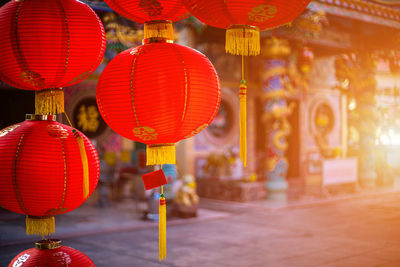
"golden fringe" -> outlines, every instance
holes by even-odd
[[[226,53],[236,55],[251,56],[255,56],[260,54],[260,33],[257,29],[253,28],[247,28],[245,27],[241,28],[235,27],[227,29],[226,34],[226,43],[225,47]]]
[[[148,165],[169,164],[174,164],[176,163],[175,152],[175,145],[173,144],[161,144],[159,145],[147,145],[146,153],[147,155],[147,160],[146,164]]]
[[[246,100],[246,94],[247,87],[245,84],[241,84],[240,89],[239,95],[240,103],[240,157],[243,163],[243,166],[247,167],[247,120],[247,116],[246,111],[247,107]]]
[[[26,234],[29,235],[40,235],[43,240],[45,236],[49,236],[51,234],[55,233],[55,218],[54,216],[42,217],[26,216]]]
[[[88,160],[86,151],[83,139],[76,130],[77,129],[73,129],[73,132],[78,144],[80,152],[82,164],[83,172],[83,197],[86,201],[89,195],[89,171]]]
[[[35,114],[52,114],[63,113],[64,111],[64,94],[63,90],[58,89],[50,90],[45,89],[47,90],[42,90],[36,91],[35,96]]]
[[[166,258],[167,253],[166,248],[166,206],[165,199],[164,197],[160,197],[159,204],[159,261],[161,261]]]
[[[153,21],[144,24],[144,39],[151,38],[155,37],[166,38],[169,40],[174,40],[174,33],[173,26],[171,21]]]

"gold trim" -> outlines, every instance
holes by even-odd
[[[17,179],[17,168],[19,153],[23,139],[24,139],[24,134],[22,134],[18,143],[16,151],[14,167],[14,186],[16,193],[18,202],[20,206],[20,207],[24,213],[27,213],[22,201],[22,199],[18,188]]]
[[[61,145],[62,149],[63,160],[64,170],[64,178],[63,191],[61,203],[59,209],[62,209],[65,201],[66,190],[67,180],[67,168],[66,164],[65,149],[64,143],[62,139],[60,138]]]
[[[131,79],[130,84],[131,96],[132,106],[136,122],[137,126],[140,126],[136,112],[134,100],[133,89],[133,81],[135,66],[138,55],[136,54],[135,53],[135,57],[132,64]],[[140,51],[138,51],[139,53],[140,55]]]
[[[61,246],[62,241],[58,239],[44,239],[46,240],[41,240],[36,242],[35,244],[35,248],[43,250],[48,249],[55,249],[61,247],[62,245]]]
[[[232,29],[248,29],[257,31],[261,31],[260,30],[257,26],[248,25],[234,24],[236,25],[232,25],[227,28],[227,30]]]
[[[52,115],[36,114],[26,114],[25,116],[25,120],[28,121],[56,121],[56,115]]]
[[[68,20],[66,15],[65,10],[61,2],[57,1],[61,7],[65,22],[66,26],[67,44],[67,54],[66,61],[65,65],[64,72],[66,72],[68,66],[70,53],[70,36],[68,24]]]

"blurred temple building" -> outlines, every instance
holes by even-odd
[[[238,94],[241,76],[240,57],[225,54],[225,31],[204,25],[193,17],[174,24],[176,43],[192,47],[207,55],[215,66],[220,77],[222,92],[221,106],[212,124],[195,137],[180,142],[177,147],[177,176],[191,175],[196,178],[198,194],[203,197],[240,201],[248,201],[267,197],[273,199],[296,198],[305,194],[323,194],[331,192],[338,188],[373,188],[393,185],[394,178],[400,169],[400,49],[400,0],[313,0],[301,16],[290,24],[261,33],[261,56],[245,58],[245,73],[248,84],[247,117],[248,167],[243,167],[239,158],[239,103]],[[116,163],[122,172],[140,174],[147,171],[145,164],[145,146],[118,136],[102,120],[96,104],[96,89],[97,79],[108,62],[117,54],[129,48],[140,45],[143,38],[143,25],[127,20],[111,10],[103,1],[84,1],[94,9],[104,23],[107,40],[107,49],[102,63],[95,73],[83,82],[65,89],[65,104],[67,113],[73,125],[87,135],[102,152],[105,162],[112,165]],[[34,93],[12,88],[0,82],[1,104],[0,123],[2,128],[23,120],[25,113],[32,113],[34,109]],[[176,179],[176,175],[170,174],[172,180]]]

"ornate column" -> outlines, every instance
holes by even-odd
[[[286,137],[290,134],[291,128],[287,118],[290,115],[292,107],[287,103],[287,98],[291,91],[291,86],[288,75],[287,58],[290,53],[290,49],[288,41],[284,39],[272,38],[266,40],[264,45],[262,54],[265,59],[264,63],[263,78],[263,123],[266,130],[266,135],[265,142],[267,151],[267,155],[265,163],[266,187],[268,191],[268,198],[279,200],[286,200],[288,186],[286,179],[288,168],[288,162],[285,153],[288,147]]]

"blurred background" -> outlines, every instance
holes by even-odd
[[[261,33],[261,56],[245,58],[245,71],[248,84],[247,113],[248,165],[245,169],[239,159],[239,113],[238,86],[241,78],[240,57],[224,54],[225,31],[205,25],[192,17],[174,24],[176,43],[192,47],[204,53],[216,67],[221,82],[222,98],[218,114],[210,126],[194,137],[177,144],[177,165],[163,165],[167,178],[166,194],[170,225],[182,225],[184,236],[180,236],[178,226],[171,229],[173,255],[165,262],[173,267],[199,263],[200,257],[208,257],[198,251],[209,251],[211,259],[208,266],[269,266],[316,266],[330,261],[336,266],[400,266],[400,257],[380,254],[372,259],[358,255],[385,248],[384,244],[390,244],[391,255],[400,255],[399,230],[394,225],[400,221],[399,210],[400,144],[400,0],[313,0],[304,12],[291,24]],[[94,9],[103,22],[107,39],[107,48],[102,64],[91,76],[79,84],[65,88],[66,111],[74,126],[90,138],[98,150],[101,161],[101,175],[97,190],[82,207],[73,212],[57,217],[57,234],[72,243],[90,256],[98,266],[148,266],[157,265],[157,249],[154,222],[157,218],[159,191],[144,191],[141,175],[153,170],[146,166],[146,146],[124,138],[113,132],[101,118],[96,102],[97,79],[108,62],[119,53],[129,48],[140,45],[143,38],[143,26],[119,16],[102,1],[83,1]],[[25,237],[23,216],[0,210],[0,265],[4,266],[20,251],[28,247],[34,239]],[[24,120],[25,114],[34,113],[34,92],[15,89],[0,81],[0,129]],[[277,241],[269,254],[243,252],[244,261],[228,261],[243,247],[229,241],[232,237],[224,234],[224,225],[236,233],[242,242],[262,245],[260,237]],[[213,260],[212,242],[199,236],[209,236],[210,240],[221,232],[220,243],[237,249],[228,250],[216,247],[226,257]],[[283,226],[277,233],[268,228],[268,222]],[[195,247],[195,256],[183,249],[186,244]],[[123,250],[127,245],[137,248],[138,254]],[[312,244],[307,251],[298,251],[300,244]],[[189,222],[206,222],[200,227],[191,227]],[[347,255],[351,247],[359,248],[361,252]],[[342,238],[336,239],[330,227],[334,227]],[[355,227],[364,221],[369,228]],[[325,248],[323,244],[331,244],[321,253],[317,248]],[[102,241],[108,245],[94,249]],[[155,254],[142,254],[153,248]],[[343,255],[351,260],[339,262]],[[276,260],[269,265],[263,265],[270,259]],[[370,244],[371,238],[375,240],[376,248]],[[243,228],[233,226],[234,220]],[[259,256],[245,258],[253,253]],[[371,205],[377,208],[371,213]],[[278,259],[272,255],[284,255]],[[66,123],[65,117],[58,120]],[[294,249],[285,249],[292,244]],[[246,229],[253,229],[258,235]],[[295,221],[300,224],[293,228]]]

